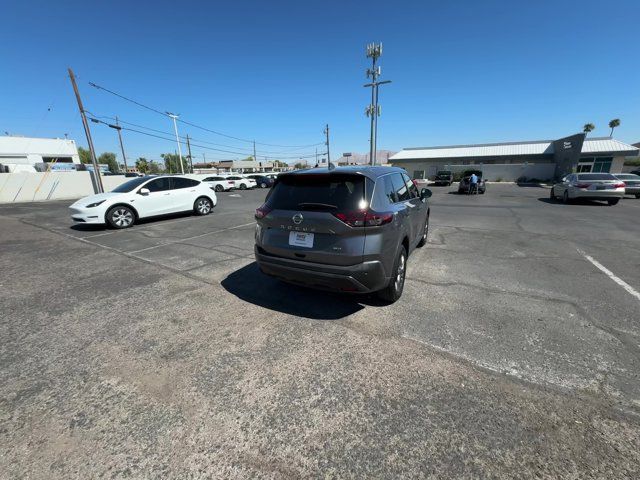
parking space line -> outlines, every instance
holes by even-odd
[[[582,255],[590,262],[604,273],[615,282],[619,285],[625,290],[633,296],[640,300],[640,293],[634,289],[634,288],[605,267],[592,257],[588,255],[583,251],[579,249],[576,250]]]
[[[256,221],[245,224],[231,227],[223,229],[217,230],[194,236],[180,239],[162,244],[153,246],[138,250],[127,252],[129,254],[135,254],[154,249],[164,247],[170,245],[184,242],[210,235],[244,227],[254,225]]]

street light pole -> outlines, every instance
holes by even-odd
[[[177,123],[176,121],[179,116],[180,115],[173,114],[169,112],[165,112],[167,115],[173,119],[174,129],[176,138],[178,153],[180,161],[180,165],[181,173],[184,174],[184,169],[180,143],[177,127]]]

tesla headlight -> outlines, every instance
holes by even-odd
[[[103,201],[96,202],[86,205],[86,208],[91,208],[96,207],[102,204],[106,200],[101,200]]]

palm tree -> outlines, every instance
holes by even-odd
[[[587,134],[595,129],[595,125],[591,123],[588,123],[583,126],[583,131],[586,135]]]
[[[621,124],[620,119],[614,119],[610,121],[608,125],[611,129],[610,137],[612,137],[613,133],[613,130]]]

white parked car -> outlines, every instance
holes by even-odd
[[[222,176],[210,176],[212,177],[207,177],[200,181],[208,184],[211,187],[217,192],[228,191],[234,188],[234,182]]]
[[[208,215],[218,202],[214,189],[207,184],[193,179],[177,176],[146,176],[132,179],[117,187],[113,191],[89,196],[79,200],[70,206],[71,216],[75,222],[90,224],[108,224],[113,227],[119,229],[130,227],[139,219],[173,213],[191,211],[198,215]]]
[[[240,174],[230,174],[225,176],[226,179],[234,182],[234,188],[243,190],[257,187],[257,182],[253,179],[247,178]]]

